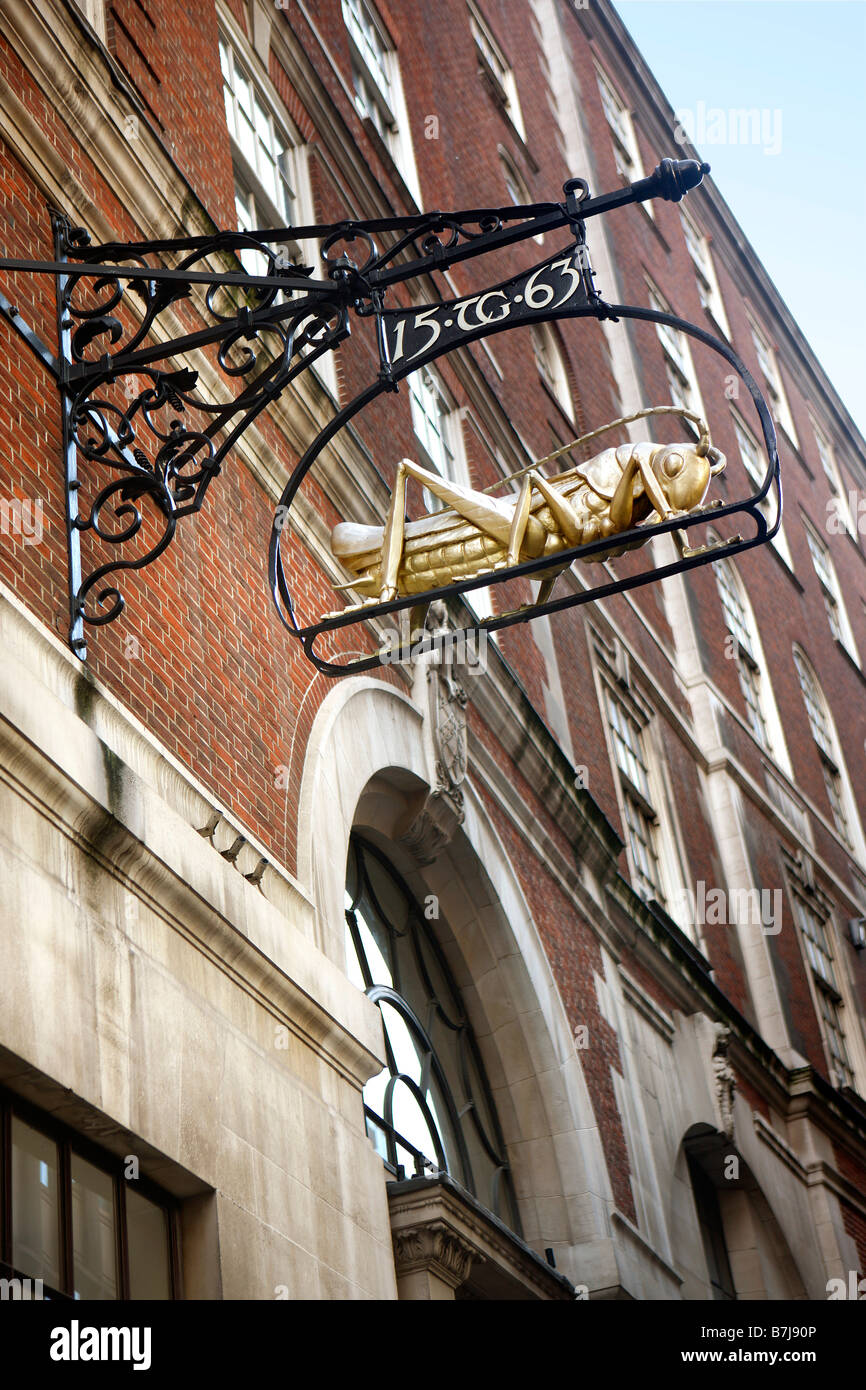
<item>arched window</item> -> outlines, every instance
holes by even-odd
[[[709,1278],[714,1300],[733,1301],[737,1296],[733,1280],[717,1191],[712,1181],[694,1153],[688,1153],[688,1165],[696,1211],[700,1229]]]
[[[732,565],[727,560],[719,560],[713,567],[728,632],[733,641],[731,655],[736,664],[750,726],[759,743],[789,771],[788,758],[780,722],[766,669],[756,623],[743,587]]]
[[[812,734],[818,748],[825,785],[835,825],[844,842],[862,859],[866,850],[855,804],[835,727],[825,698],[813,669],[802,651],[795,647],[793,655]]]
[[[347,959],[350,978],[376,1003],[382,1012],[387,1065],[363,1090],[368,1134],[388,1167],[399,1178],[444,1170],[518,1234],[519,1219],[503,1140],[479,1052],[457,988],[427,916],[436,906],[434,898],[421,906],[383,855],[368,842],[353,834],[348,856],[346,902]]]

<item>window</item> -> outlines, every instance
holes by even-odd
[[[765,380],[771,408],[771,413],[775,421],[782,426],[792,443],[799,448],[798,440],[780,373],[775,353],[767,338],[751,319],[750,324],[753,341],[760,368]]]
[[[350,41],[355,104],[360,117],[371,121],[416,201],[420,203],[420,194],[396,52],[379,17],[364,0],[342,0],[342,13]]]
[[[849,848],[857,848],[858,856],[862,858],[864,851],[862,832],[835,729],[822,691],[812,668],[802,652],[795,648],[793,655],[810,726],[819,753],[825,785],[836,829]]]
[[[831,1075],[837,1086],[853,1086],[854,1079],[846,1044],[842,1016],[842,997],[839,991],[829,933],[832,929],[828,914],[819,910],[817,905],[806,901],[799,893],[793,891],[792,898],[795,912],[818,1000],[821,1023],[830,1060]]]
[[[804,523],[806,535],[816,574],[820,583],[826,612],[832,634],[844,647],[854,661],[859,665],[859,658],[835,570],[828,547],[808,523]]]
[[[625,183],[631,183],[642,178],[644,173],[631,114],[607,76],[597,68],[597,78],[604,112],[612,135],[617,169]],[[647,202],[640,205],[650,216],[654,216],[651,203]]]
[[[528,186],[507,152],[500,147],[499,154],[507,191],[511,202],[517,206],[528,204],[533,202]],[[533,240],[540,245],[544,243],[544,233],[534,235]]]
[[[760,444],[737,411],[732,409],[732,416],[741,460],[752,483],[759,487],[763,484],[766,469]],[[781,526],[771,542],[789,569],[793,572],[793,560],[783,526]],[[775,523],[778,508],[771,490],[760,504],[760,509],[770,527]]]
[[[565,414],[571,419],[573,412],[573,404],[564,355],[557,340],[556,332],[549,323],[538,323],[531,326],[531,334],[536,363],[540,377]]]
[[[287,226],[297,222],[296,177],[293,170],[295,144],[284,127],[278,124],[247,69],[227,41],[221,37],[219,44],[227,125],[232,138],[235,155],[236,200],[238,204],[239,224],[245,230],[259,226]]]
[[[648,764],[642,728],[636,719],[609,687],[605,686],[609,729],[622,792],[624,824],[632,883],[636,892],[647,899],[654,899],[664,906],[666,898],[662,885],[657,838],[658,819],[651,800]]]
[[[699,229],[687,212],[681,208],[682,222],[686,244],[694,264],[699,293],[702,305],[726,338],[730,339],[730,331],[707,238]]]
[[[514,75],[489,27],[476,5],[469,3],[470,26],[475,43],[482,73],[497,103],[523,140],[525,140],[525,132]]]
[[[856,530],[848,497],[844,488],[832,445],[828,437],[813,419],[812,424],[819,456],[833,499],[833,510],[847,530],[856,538]]]
[[[685,409],[702,416],[703,408],[700,391],[690,350],[686,335],[674,327],[664,324],[656,324],[656,331],[664,353],[665,367],[673,403]],[[670,307],[654,287],[649,286],[649,306],[658,312],[671,313]]]
[[[736,1296],[725,1237],[718,1195],[715,1186],[696,1155],[690,1152],[686,1155],[711,1288],[714,1300],[726,1301],[735,1300]]]
[[[221,34],[219,42],[226,119],[232,145],[235,183],[235,206],[238,230],[247,232],[261,228],[300,225],[313,219],[312,199],[308,191],[299,135],[286,120],[279,119],[260,85],[252,79],[252,65],[244,62],[230,41]],[[312,263],[320,258],[314,242],[303,246],[293,241],[274,247],[295,264]],[[338,392],[333,354],[328,352],[312,368],[334,398]],[[265,255],[251,247],[240,250],[239,257],[248,274],[267,274],[269,266]],[[305,347],[304,356],[313,350]]]
[[[519,1221],[505,1147],[477,1044],[460,995],[424,910],[379,850],[353,834],[348,857],[346,901],[346,945],[349,976],[381,1010],[387,1065],[364,1089],[364,1107],[368,1134],[393,1177],[424,1176],[426,1170],[445,1171],[518,1234]]]
[[[175,1203],[143,1178],[126,1178],[123,1159],[98,1149],[52,1119],[9,1097],[0,1096],[0,1265],[4,1277],[42,1280],[45,1298],[97,1300],[167,1300],[178,1296]]]
[[[771,743],[764,701],[763,674],[757,655],[753,618],[747,607],[733,570],[727,561],[720,559],[713,568],[729,634],[734,638],[734,657],[750,726],[755,736],[764,748],[771,751]]]
[[[426,367],[411,374],[407,379],[413,426],[416,437],[423,450],[422,465],[453,481],[464,481],[464,471],[460,428],[454,408],[437,373],[432,368]],[[441,509],[444,504],[424,489],[425,504],[431,511]]]

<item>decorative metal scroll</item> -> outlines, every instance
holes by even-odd
[[[91,245],[88,234],[54,213],[54,262],[0,260],[7,270],[52,275],[56,280],[59,354],[54,356],[2,294],[0,310],[58,381],[62,401],[70,591],[70,644],[78,656],[86,656],[85,627],[109,624],[124,610],[120,576],[148,565],[167,550],[181,518],[198,512],[223,461],[246,429],[286,387],[349,335],[352,316],[375,325],[379,375],[320,431],[296,466],[280,500],[269,548],[269,581],[281,620],[317,668],[329,674],[372,669],[381,661],[378,653],[337,663],[314,650],[318,638],[508,579],[537,576],[603,550],[604,540],[575,545],[555,557],[529,559],[408,596],[387,598],[308,620],[295,610],[280,544],[291,531],[291,509],[305,476],[341,429],[377,397],[441,355],[511,328],[563,318],[633,318],[672,325],[721,354],[744,382],[756,406],[769,463],[762,486],[751,498],[713,507],[715,521],[736,513],[750,516],[756,532],[707,547],[686,545],[677,563],[483,620],[488,631],[620,591],[765,541],[775,534],[782,511],[778,458],[771,414],[751,376],[727,344],[675,316],[637,307],[606,304],[596,290],[585,241],[585,220],[636,200],[660,197],[678,202],[709,168],[691,161],[664,160],[650,177],[593,199],[584,180],[567,181],[562,202],[411,216],[160,241]],[[409,309],[386,306],[389,287],[564,226],[572,231],[572,243],[522,274],[470,296]],[[286,249],[304,238],[321,238],[325,280],[291,262]],[[706,511],[623,532],[624,543],[673,530],[681,536],[706,517]],[[85,569],[80,542],[89,535],[109,550],[106,559]],[[775,487],[779,514],[771,529],[760,504]],[[251,255],[264,273],[249,272]]]

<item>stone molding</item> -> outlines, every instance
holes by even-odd
[[[470,1280],[483,1298],[493,1296],[483,1288],[487,1280],[496,1296],[516,1299],[571,1300],[576,1296],[572,1284],[446,1174],[387,1184],[397,1278],[425,1269],[453,1288]]]
[[[481,1262],[485,1258],[449,1224],[441,1220],[432,1220],[413,1227],[406,1228],[394,1233],[393,1239],[397,1277],[419,1270],[430,1270],[452,1288],[456,1288],[467,1279],[474,1259]]]

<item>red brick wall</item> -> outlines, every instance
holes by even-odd
[[[295,866],[298,796],[306,738],[330,682],[314,672],[279,623],[266,588],[265,561],[273,505],[236,452],[212,485],[201,515],[181,521],[176,541],[154,566],[123,577],[127,611],[118,623],[90,633],[89,669],[290,869]],[[519,141],[481,81],[463,0],[444,0],[435,8],[407,0],[391,9],[423,198],[427,207],[475,207],[508,203],[498,146],[515,162],[534,200],[556,199],[569,175],[558,148],[529,7],[489,0],[484,9],[517,74],[527,142]],[[793,639],[804,643],[839,719],[855,794],[866,803],[866,712],[862,678],[832,640],[798,515],[824,516],[828,492],[801,398],[788,373],[789,400],[801,435],[802,457],[783,440],[789,533],[799,584],[792,582],[769,546],[738,562],[759,625],[795,775],[828,819],[829,806],[790,654]],[[145,105],[149,123],[200,203],[218,225],[233,226],[232,155],[223,120],[215,9],[210,0],[112,0],[108,15],[110,49]],[[41,547],[2,538],[0,573],[43,622],[62,635],[66,623],[59,417],[53,385],[7,325],[0,323],[0,352],[8,368],[0,396],[0,467],[4,492],[44,500],[47,530]],[[625,1142],[610,1075],[619,1062],[615,1036],[598,1014],[593,975],[601,966],[596,938],[492,803],[488,807],[521,878],[573,1026],[587,1022],[594,1043],[583,1056],[618,1206],[633,1216]],[[590,662],[586,621],[615,620],[647,669],[647,693],[661,692],[683,716],[689,705],[666,655],[675,642],[657,589],[651,587],[552,619],[576,762],[588,768],[589,791],[617,829],[621,828]],[[275,23],[303,47],[318,84],[392,210],[403,207],[402,184],[380,143],[363,127],[351,98],[349,49],[338,0],[308,0],[307,8],[340,71],[335,73],[298,5],[276,11]],[[621,209],[608,221],[626,299],[645,304],[647,270],[676,311],[700,324],[702,313],[676,207],[660,205],[655,227],[640,208]],[[480,344],[465,350],[473,371],[535,457],[569,437],[570,425],[539,381],[529,331],[495,335],[488,344],[504,375],[500,380]],[[142,235],[136,220],[9,51],[2,48],[0,70],[122,239]],[[596,428],[620,412],[605,336],[596,322],[564,322],[558,328],[574,389],[574,431]],[[663,739],[689,874],[710,888],[723,881],[692,754],[668,729]],[[0,171],[7,254],[48,256],[51,238],[43,193],[4,146]],[[327,222],[345,216],[349,202],[311,115],[274,54],[269,75],[308,145],[316,217]],[[709,568],[692,572],[687,580],[709,676],[744,720],[745,707],[733,663],[725,658],[721,610]],[[772,948],[800,1049],[823,1070],[823,1052],[798,943],[788,917]],[[401,455],[415,451],[406,387],[357,419],[358,433],[387,484]],[[717,441],[728,455],[727,496],[746,491],[725,395],[727,369],[719,358],[694,347],[704,400]],[[600,189],[619,184],[588,46],[575,20],[574,52]],[[495,265],[463,262],[451,274],[459,295],[516,273],[569,241],[561,233],[498,252]],[[296,537],[283,540],[290,585],[303,617],[337,606],[326,577]],[[543,719],[547,672],[531,625],[502,632],[501,649]],[[738,1009],[751,1017],[751,1005],[734,928],[706,926],[706,943],[718,983]],[[842,536],[830,542],[861,652],[866,656],[863,551]],[[571,858],[574,851],[539,794],[510,767],[507,754],[470,708],[473,733],[491,749],[550,841]],[[343,401],[374,379],[377,365],[367,325],[357,321],[337,360]],[[629,324],[647,404],[669,400],[660,346],[653,326]],[[782,887],[776,832],[750,805],[745,829],[758,883]],[[49,286],[17,278],[11,290],[32,326],[50,343],[55,338]],[[757,370],[741,296],[717,256],[717,269],[737,351]],[[724,736],[748,773],[761,786],[762,760],[754,741],[728,717]],[[463,425],[470,476],[482,487],[496,476],[488,443]],[[847,880],[848,862],[836,839],[816,823],[816,847],[835,873]],[[287,471],[297,459],[272,416],[257,427]],[[329,523],[337,520],[323,467],[304,486]],[[458,406],[468,404],[455,363],[444,360],[438,367]],[[526,601],[529,586],[516,584],[497,594],[497,605]],[[343,653],[373,640],[358,630],[332,644]],[[640,131],[645,168],[671,150],[652,150]],[[198,322],[192,303],[181,314],[189,328]],[[615,571],[624,575],[639,557],[623,557]],[[411,303],[403,288],[393,302]]]

